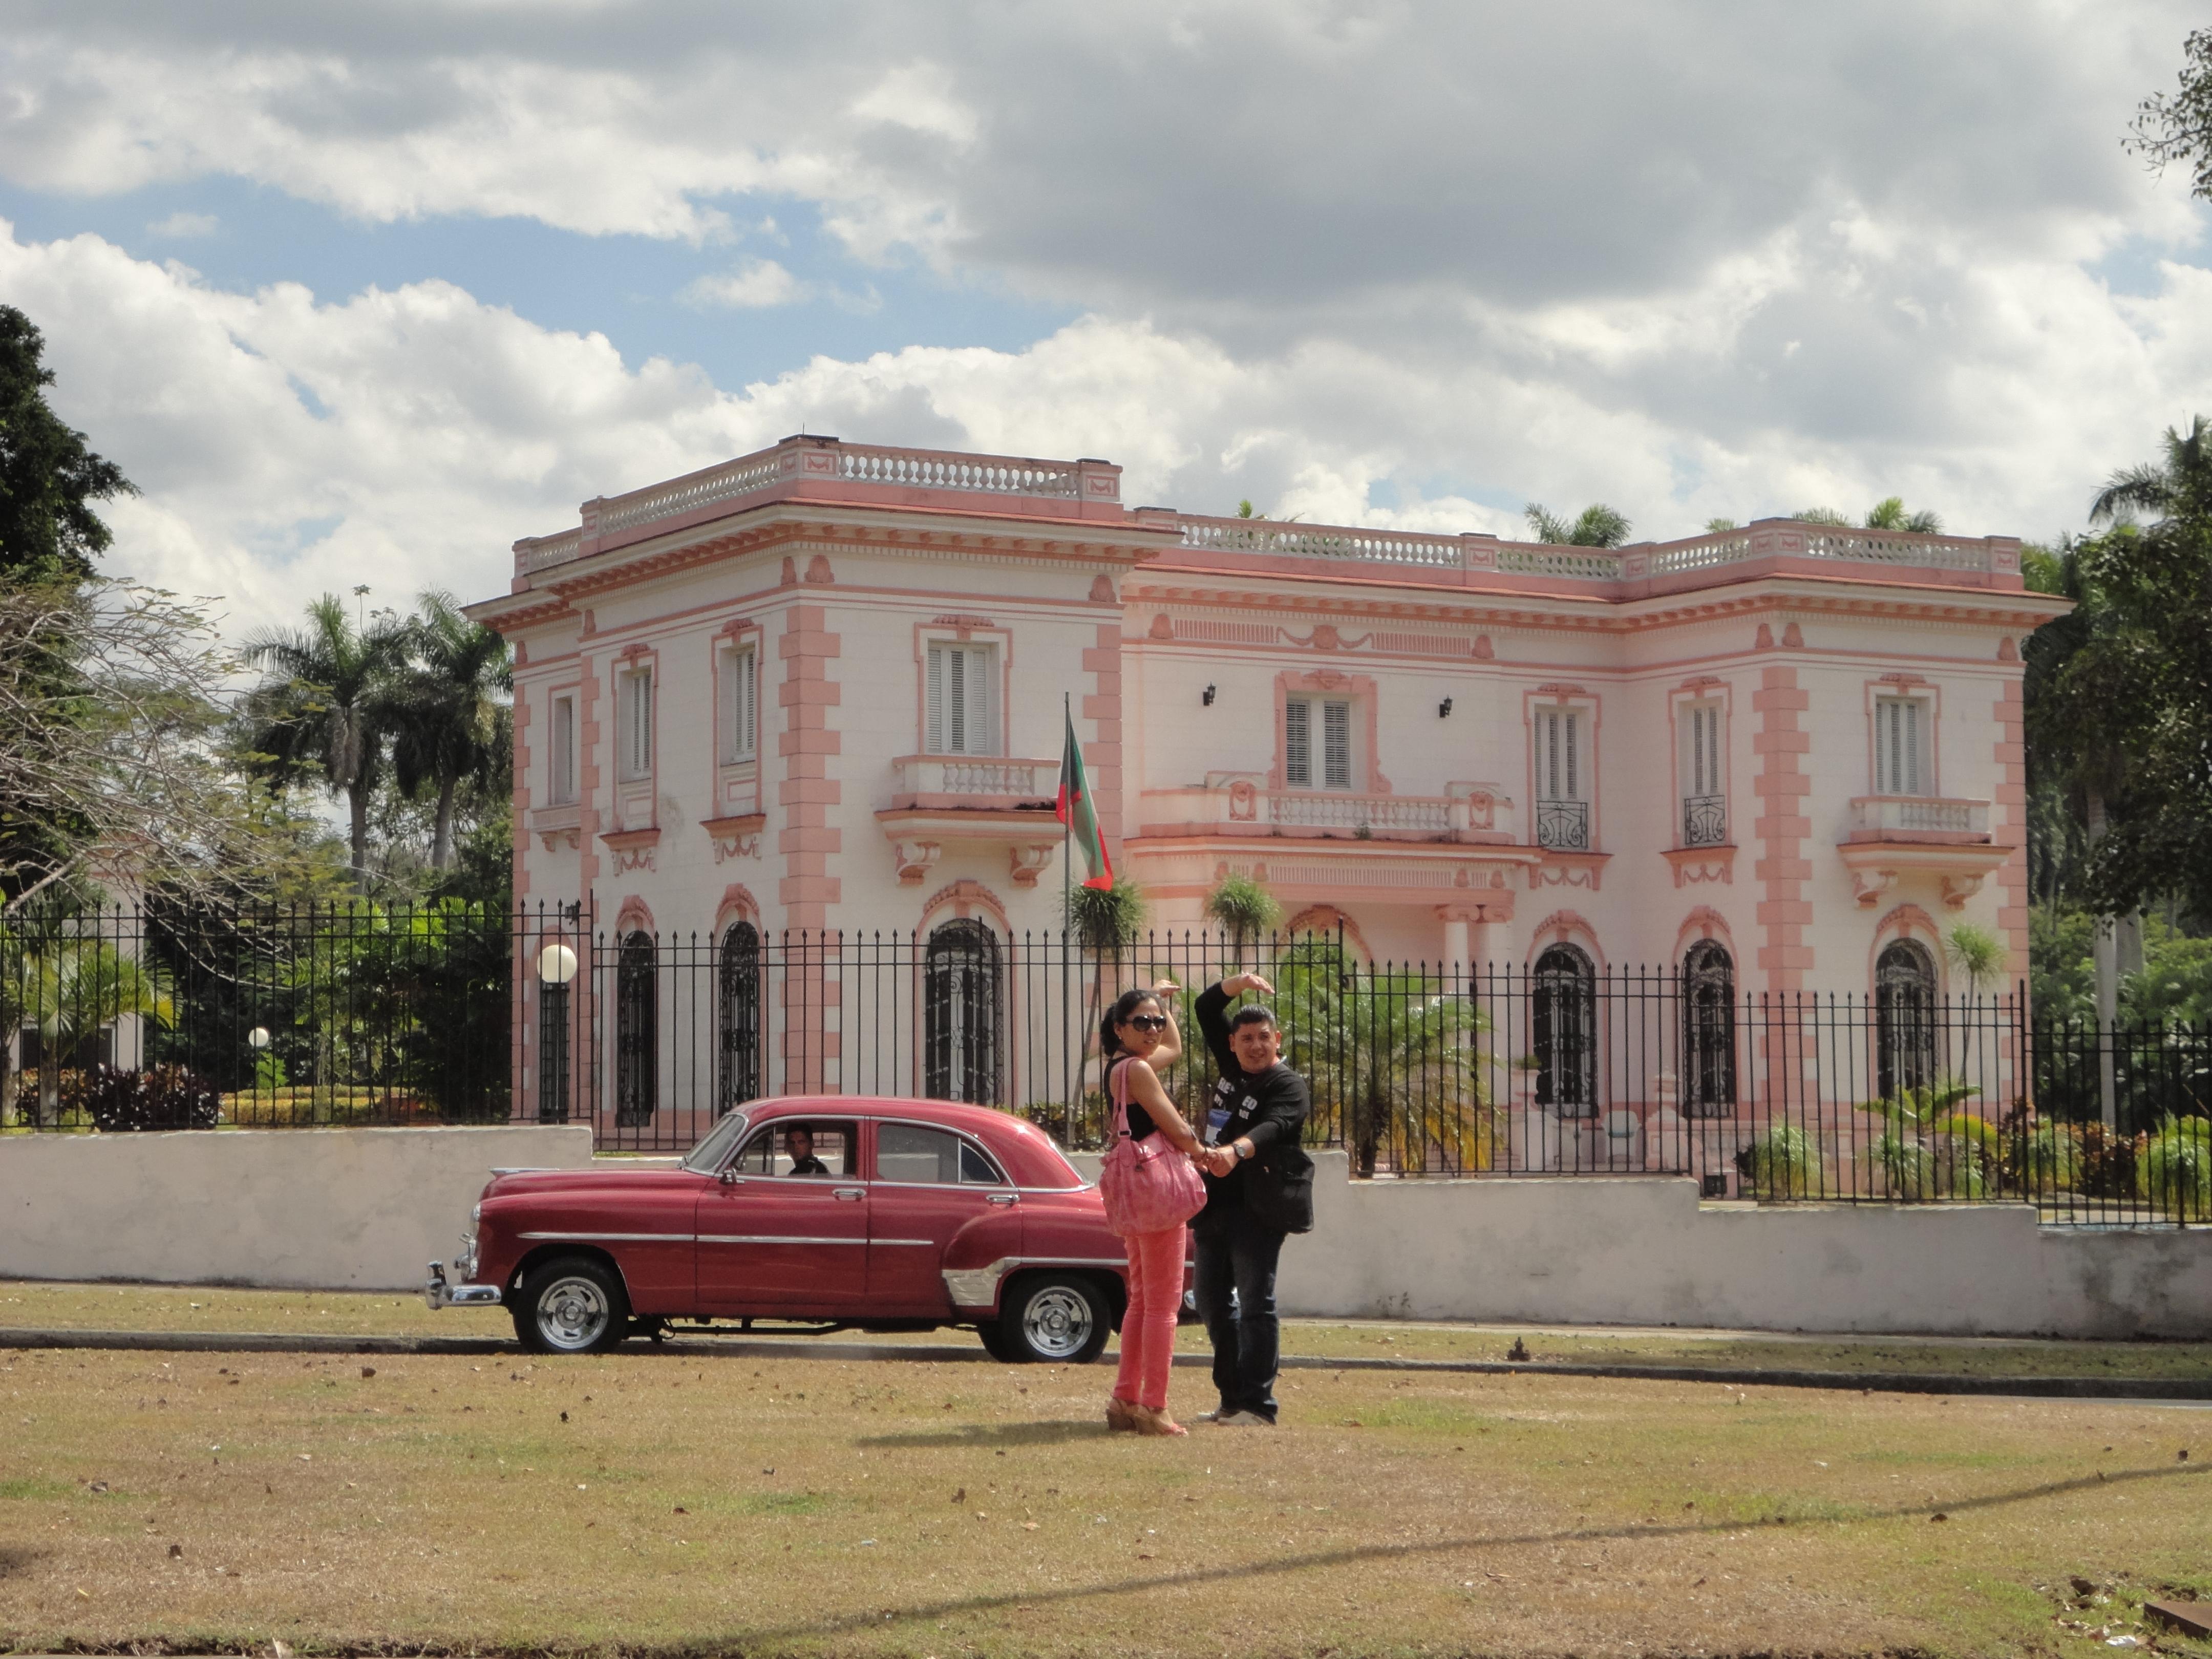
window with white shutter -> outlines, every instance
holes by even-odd
[[[756,648],[749,645],[725,647],[720,653],[719,667],[720,762],[726,766],[754,760],[757,751],[757,684]]]
[[[618,741],[620,776],[625,781],[642,780],[652,776],[653,746],[653,688],[652,670],[641,667],[621,675],[618,690],[620,733]]]
[[[1720,708],[1714,704],[1690,704],[1680,709],[1677,740],[1682,813],[1682,845],[1689,847],[1723,845],[1726,843],[1726,806]]]
[[[1565,851],[1589,850],[1589,765],[1584,712],[1579,709],[1551,708],[1536,709],[1534,717],[1536,808],[1534,817],[1538,845]]]
[[[576,800],[575,698],[572,693],[556,696],[550,702],[549,802],[555,805],[569,805]]]
[[[995,692],[996,649],[989,645],[932,643],[929,647],[926,690],[925,736],[927,751],[934,754],[994,755],[1000,753]]]
[[[1285,785],[1290,788],[1349,791],[1352,788],[1352,705],[1349,700],[1312,697],[1291,697],[1285,704],[1284,760]]]
[[[1910,697],[1882,697],[1875,701],[1875,793],[1883,795],[1913,796],[1931,793],[1932,776],[1928,762],[1925,704],[1922,700]]]

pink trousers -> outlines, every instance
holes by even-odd
[[[1180,1225],[1127,1238],[1128,1301],[1121,1334],[1119,1373],[1114,1392],[1117,1398],[1157,1410],[1166,1407],[1176,1321],[1182,1297],[1186,1225]]]

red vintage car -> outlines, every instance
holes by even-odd
[[[659,1335],[672,1326],[750,1328],[760,1322],[890,1330],[973,1326],[993,1356],[1012,1362],[1085,1363],[1097,1357],[1126,1305],[1124,1246],[1106,1227],[1102,1201],[1047,1135],[1025,1121],[983,1107],[916,1099],[815,1097],[755,1102],[723,1117],[674,1168],[603,1163],[584,1170],[501,1170],[484,1188],[449,1282],[443,1262],[431,1262],[425,1295],[431,1306],[506,1304],[524,1346],[542,1353],[603,1351],[635,1334]]]

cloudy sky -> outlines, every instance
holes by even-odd
[[[0,36],[0,293],[46,331],[60,408],[144,490],[112,510],[115,570],[223,599],[234,627],[290,616],[313,593],[367,581],[389,604],[434,582],[471,599],[504,589],[511,540],[572,522],[576,503],[756,448],[789,433],[1122,462],[1127,501],[1364,524],[1511,532],[1531,499],[1568,512],[1603,499],[1653,538],[1819,502],[1855,512],[1893,492],[1970,534],[2075,529],[2094,486],[2212,400],[2212,215],[2120,149],[2134,105],[2172,82],[2200,7],[2158,0],[1857,0],[1844,7],[1662,0],[1441,0],[740,4],[724,0],[3,1]]]

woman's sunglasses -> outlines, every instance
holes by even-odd
[[[1164,1017],[1155,1015],[1137,1015],[1125,1023],[1140,1031],[1155,1032],[1164,1030],[1169,1023]]]

